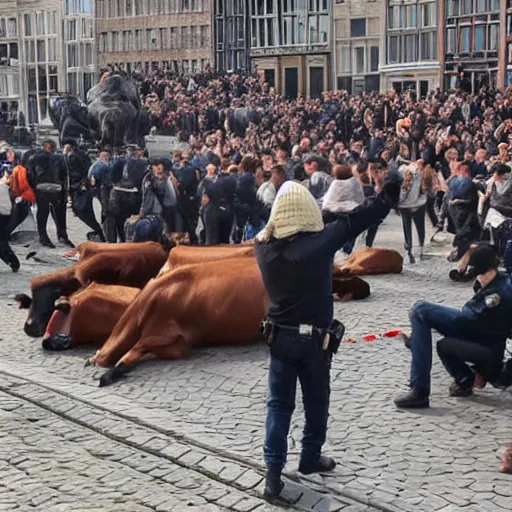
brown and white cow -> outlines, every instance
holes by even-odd
[[[149,283],[130,305],[118,322],[109,338],[90,360],[91,364],[112,368],[100,378],[100,386],[108,385],[119,378],[144,357],[153,356],[164,359],[174,359],[182,357],[194,346],[249,343],[257,337],[260,324],[267,312],[268,300],[258,266],[254,258],[244,257],[210,262],[199,265],[186,265],[170,271]]]
[[[131,303],[140,292],[140,288],[112,285],[105,285],[94,283],[76,292],[70,298],[62,297],[56,302],[54,311],[47,326],[42,345],[46,350],[62,350],[88,344],[102,344],[107,340],[118,321]]]
[[[380,274],[401,273],[403,269],[403,257],[397,251],[389,249],[361,247],[353,252],[341,265],[335,265],[334,274],[336,276],[376,275]]]

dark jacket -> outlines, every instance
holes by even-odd
[[[83,187],[89,188],[88,171],[91,165],[89,156],[85,153],[79,150],[75,150],[71,154],[64,157],[66,168],[68,173],[69,185],[70,190],[73,191]]]
[[[484,288],[479,290],[462,308],[463,317],[459,321],[461,325],[457,326],[467,333],[468,339],[493,348],[502,355],[505,348],[506,339],[511,335],[512,325],[512,284],[509,277],[499,272],[495,279]]]
[[[298,327],[301,323],[327,329],[333,320],[332,268],[334,255],[346,242],[353,239],[370,226],[386,216],[391,208],[379,197],[368,201],[349,214],[328,225],[319,233],[304,233],[282,240],[273,239],[266,243],[256,242],[255,248],[257,260],[270,301],[268,316],[269,320],[279,325]]]

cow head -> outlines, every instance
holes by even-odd
[[[32,280],[31,286],[32,298],[25,294],[18,294],[15,298],[20,309],[28,309],[28,316],[24,326],[24,330],[27,335],[33,337],[40,337],[44,335],[48,323],[55,309],[55,302],[63,295],[69,295],[80,288],[80,283],[74,276],[74,268],[71,274],[70,267],[53,275],[36,278]]]

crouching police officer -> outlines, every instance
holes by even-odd
[[[492,247],[488,245],[480,245],[472,254],[469,261],[472,275],[476,277],[475,288],[475,295],[465,304],[461,310],[425,302],[417,303],[410,312],[412,331],[410,346],[412,353],[410,392],[396,399],[395,404],[400,408],[421,408],[429,406],[430,380],[432,361],[432,328],[444,336],[437,344],[437,350],[442,363],[454,380],[449,390],[450,396],[460,397],[472,395],[477,374],[481,385],[490,382],[499,386],[502,379],[503,359],[506,343],[512,328],[512,284],[508,276],[498,272],[498,259]],[[473,364],[474,368],[469,367],[468,362]]]
[[[313,196],[304,186],[294,182],[285,182],[279,189],[267,225],[256,237],[255,252],[270,302],[267,319],[264,325],[264,334],[270,349],[269,393],[264,456],[268,470],[264,495],[268,501],[280,496],[284,486],[281,477],[287,454],[287,438],[295,403],[297,380],[301,383],[306,421],[303,437],[299,471],[304,474],[318,473],[333,470],[336,464],[332,458],[321,455],[321,450],[326,438],[330,390],[330,371],[332,356],[336,351],[343,334],[343,326],[338,322],[333,322],[332,267],[334,254],[348,241],[385,217],[398,200],[401,182],[395,179],[384,185],[382,193],[347,215],[324,227],[320,210]]]

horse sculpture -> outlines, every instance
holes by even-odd
[[[105,146],[118,147],[130,143],[142,145],[144,136],[149,132],[149,120],[147,112],[143,108],[135,83],[128,77],[118,74],[112,74],[106,77],[88,92],[87,99],[89,114],[89,120],[94,138],[99,141]]]
[[[72,96],[58,97],[50,110],[50,117],[55,128],[59,130],[59,136],[61,144],[67,139],[83,139],[98,142],[104,147],[118,148],[126,144],[144,145],[144,136],[149,133],[149,115],[143,107],[135,83],[125,75],[108,73],[104,75],[99,83],[87,93],[87,105],[78,98]]]

